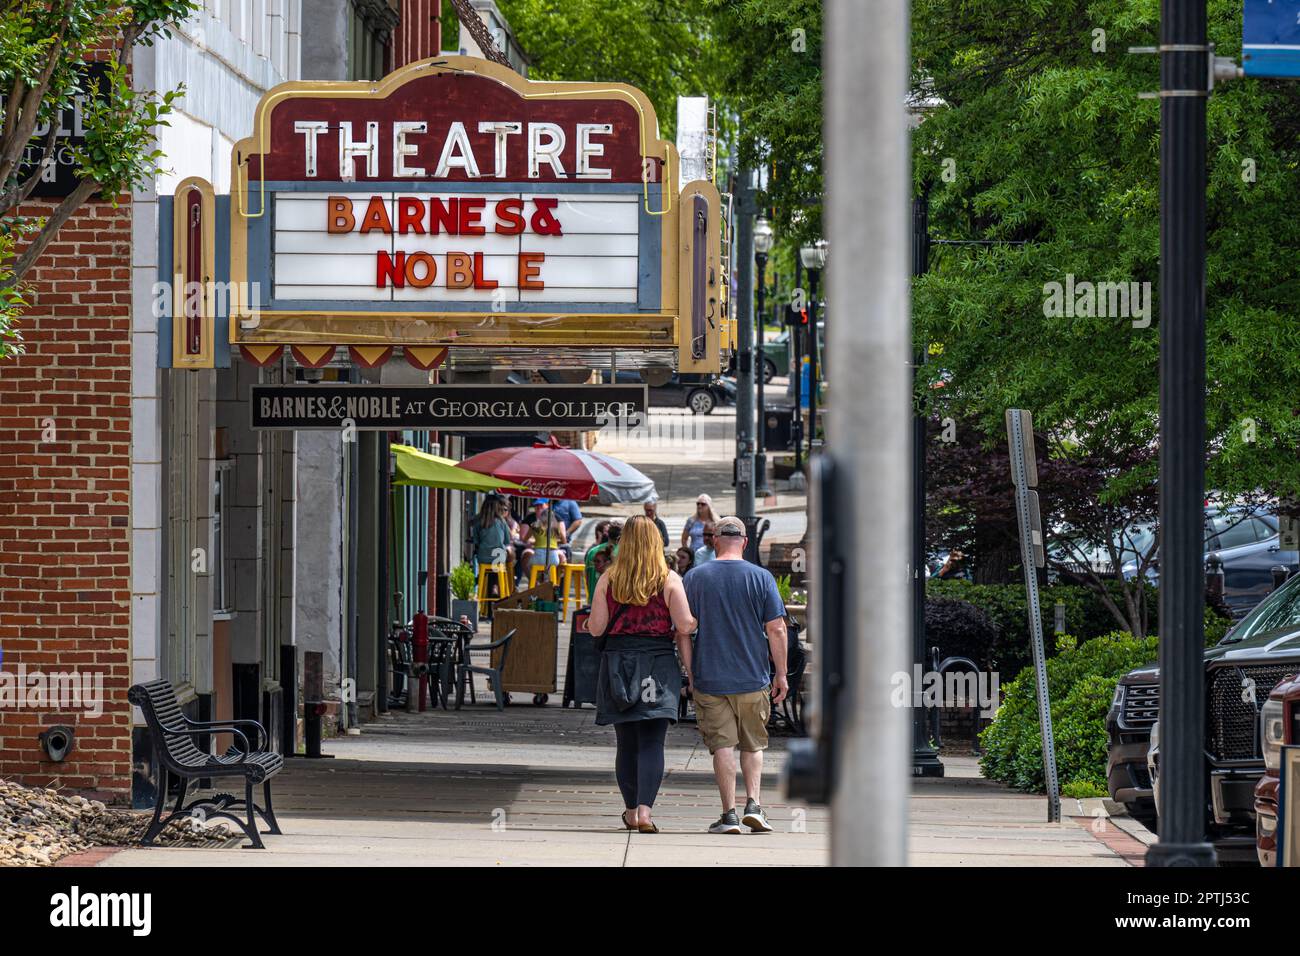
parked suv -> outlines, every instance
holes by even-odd
[[[1294,576],[1263,601],[1216,645],[1205,652],[1206,722],[1204,736],[1208,775],[1206,794],[1207,829],[1222,861],[1255,860],[1255,786],[1265,771],[1258,730],[1261,711],[1269,694],[1284,678],[1300,670],[1300,576]],[[1152,776],[1146,760],[1152,729],[1159,715],[1158,668],[1150,666],[1134,670],[1120,680],[1106,722],[1109,737],[1107,777],[1112,798],[1128,807],[1130,815],[1150,828],[1157,824]]]

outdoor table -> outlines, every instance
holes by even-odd
[[[465,648],[474,636],[474,631],[457,621],[448,618],[431,617],[429,621],[430,625],[429,642],[430,649],[429,660],[430,666],[436,663],[439,671],[439,681],[438,694],[442,708],[446,711],[448,697],[454,685],[457,665],[468,659],[468,653]],[[435,658],[435,645],[441,652]]]

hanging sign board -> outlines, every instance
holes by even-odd
[[[1300,77],[1300,0],[1245,0],[1243,18],[1243,41],[1242,52],[1243,70],[1246,76],[1291,78]]]
[[[36,126],[31,140],[24,149],[17,174],[20,181],[26,181],[39,169],[39,177],[30,194],[32,199],[68,197],[80,183],[72,150],[85,144],[84,116],[92,98],[102,103],[107,100],[108,63],[88,62],[81,67],[78,85],[80,92],[58,110],[57,116]],[[47,155],[46,148],[52,131],[53,142]],[[5,105],[4,98],[0,97],[0,111]]]
[[[324,383],[251,386],[251,422],[253,429],[341,429],[349,426],[358,430],[433,430],[451,432],[506,431],[571,431],[597,429],[618,422],[637,421],[648,412],[648,387],[641,385],[564,386],[560,385],[467,385],[397,386],[333,384]]]
[[[680,185],[675,147],[660,138],[653,106],[641,92],[621,84],[532,83],[500,65],[469,57],[446,57],[410,65],[375,83],[287,83],[265,94],[256,112],[253,136],[240,142],[232,154],[231,280],[241,297],[229,327],[234,344],[660,349],[674,351],[680,371],[715,371],[720,365],[721,280],[720,207],[717,190],[706,181]]]

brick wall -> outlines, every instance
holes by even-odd
[[[30,784],[63,787],[124,800],[130,791],[131,714],[126,698],[130,672],[130,603],[129,498],[131,419],[131,311],[130,272],[131,208],[127,198],[116,209],[106,202],[91,202],[65,224],[29,276],[29,306],[19,320],[26,354],[0,361],[0,643],[4,671],[96,671],[103,674],[103,715],[94,719],[83,712],[0,707],[0,777]],[[75,748],[66,761],[54,764],[40,749],[37,733],[54,723],[75,727]],[[43,441],[47,426],[53,426],[53,441]]]

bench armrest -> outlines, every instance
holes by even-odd
[[[221,732],[229,732],[243,740],[243,749],[240,755],[240,759],[236,764],[243,764],[251,751],[248,739],[241,731],[232,726],[220,727]],[[200,727],[179,729],[166,731],[170,733],[191,736],[199,736],[212,733],[214,728],[208,724]]]
[[[248,742],[247,737],[236,728],[240,725],[253,726],[258,732],[258,750],[268,750],[269,736],[265,729],[258,721],[249,719],[203,722],[193,721],[186,718],[185,720],[187,727],[210,731],[230,732],[237,733],[244,738],[247,747]]]

